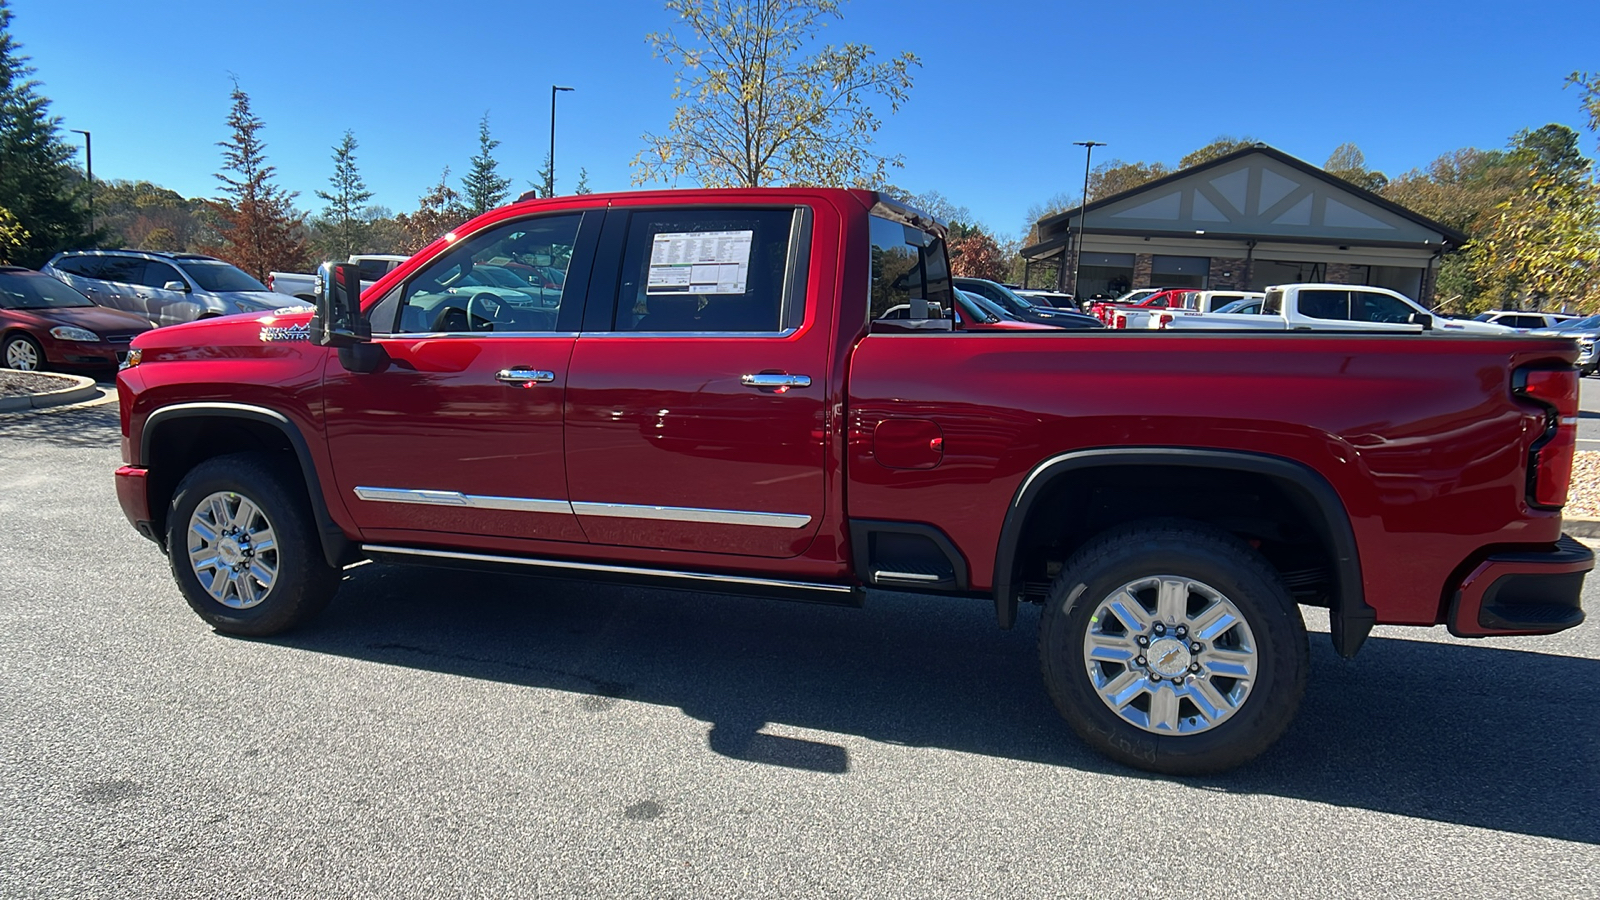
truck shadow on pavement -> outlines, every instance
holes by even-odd
[[[708,750],[751,762],[843,775],[851,768],[847,748],[826,741],[767,733],[768,726],[1002,757],[1089,772],[1141,777],[1090,752],[1056,714],[1039,681],[1034,644],[1038,616],[1030,607],[1010,633],[995,628],[992,607],[980,601],[879,594],[858,610],[484,574],[367,565],[351,569],[335,603],[319,621],[276,642],[304,650],[572,694],[575,715],[617,715],[622,701],[672,706],[708,724]],[[1337,659],[1323,633],[1312,633],[1312,674],[1299,716],[1278,744],[1259,759],[1230,774],[1182,781],[1203,790],[1275,796],[1600,845],[1600,734],[1589,699],[1600,680],[1600,661],[1487,646],[1371,638],[1355,662]]]

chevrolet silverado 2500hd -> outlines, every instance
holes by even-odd
[[[1042,603],[1038,648],[1047,693],[1083,740],[1123,763],[1167,773],[1216,772],[1256,756],[1279,736],[1297,708],[1309,670],[1301,604],[1328,608],[1336,651],[1353,657],[1374,624],[1446,626],[1461,636],[1548,634],[1580,623],[1581,583],[1594,557],[1560,530],[1576,430],[1575,345],[1559,338],[1342,333],[967,332],[935,312],[953,303],[942,225],[872,192],[797,188],[613,194],[521,202],[484,214],[430,245],[363,293],[355,266],[328,263],[315,314],[237,315],[142,334],[119,380],[124,459],[115,481],[126,517],[167,552],[181,594],[221,633],[266,636],[304,623],[335,595],[341,567],[361,559],[499,569],[849,604],[878,589],[986,599],[1009,629],[1021,603]],[[559,296],[515,300],[483,273],[532,254],[561,269]],[[1166,390],[1180,376],[1200,390]]]

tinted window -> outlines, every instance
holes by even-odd
[[[1353,290],[1350,294],[1350,320],[1355,321],[1391,324],[1399,324],[1408,323],[1414,311],[1408,305],[1393,297],[1386,295]]]
[[[1279,289],[1274,289],[1266,292],[1263,302],[1262,313],[1268,315],[1280,315],[1284,312],[1282,308],[1283,302],[1283,292]]]
[[[781,209],[685,209],[635,212],[631,215],[613,326],[616,331],[771,333],[798,322],[804,291],[803,272],[789,272],[791,254],[802,256],[790,244],[798,213],[793,208]]]
[[[159,289],[163,288],[168,282],[175,281],[182,283],[183,279],[175,267],[162,263],[147,260],[145,264],[140,284]]]
[[[535,333],[555,331],[563,299],[562,287],[548,287],[542,271],[554,267],[564,273],[571,260],[582,214],[571,214],[518,220],[472,235],[419,271],[405,286],[397,331],[405,333]]]
[[[358,261],[358,265],[361,279],[365,281],[377,281],[399,264],[395,261],[376,259],[363,259]]]
[[[186,261],[179,264],[196,284],[203,290],[211,292],[266,292],[267,288],[248,274],[232,265],[221,261]]]
[[[75,276],[93,278],[98,278],[100,268],[97,257],[85,256],[63,258],[52,264],[55,269]]]
[[[1314,290],[1304,290],[1299,293],[1299,312],[1306,317],[1328,320],[1348,320],[1348,291]]]
[[[55,278],[37,274],[0,274],[0,308],[15,309],[36,309],[86,307],[95,305],[84,296]]]
[[[100,264],[97,277],[102,280],[132,285],[141,285],[145,260],[136,257],[104,256],[100,258]]]

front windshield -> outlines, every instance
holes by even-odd
[[[89,307],[94,305],[88,298],[56,279],[45,275],[0,274],[0,307],[11,309],[44,309]]]
[[[1600,327],[1600,314],[1587,317],[1565,321],[1555,326],[1557,330],[1579,330]]]
[[[1017,318],[998,304],[979,294],[968,292],[962,292],[962,296],[968,299],[983,312],[999,319],[1011,320]]]
[[[1487,322],[1491,320],[1495,314],[1486,312],[1476,315],[1473,319],[1474,321]]]
[[[243,271],[224,261],[183,261],[178,264],[184,271],[202,290],[210,292],[266,292],[268,289],[258,281]]]

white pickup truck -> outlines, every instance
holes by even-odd
[[[1356,285],[1322,284],[1291,284],[1268,287],[1260,314],[1190,313],[1186,315],[1157,315],[1150,327],[1161,330],[1193,330],[1385,331],[1390,332],[1507,334],[1515,331],[1507,327],[1479,321],[1452,319],[1429,312],[1408,298],[1387,289]]]
[[[268,288],[279,293],[288,294],[309,303],[314,303],[317,295],[316,274],[270,272],[267,281]],[[359,266],[364,290],[410,257],[403,255],[377,254],[358,254],[349,257],[348,262]]]
[[[1264,293],[1235,290],[1182,291],[1171,304],[1165,308],[1151,307],[1137,307],[1117,310],[1113,313],[1111,327],[1133,329],[1160,328],[1163,315],[1168,322],[1174,317],[1202,313],[1220,312],[1222,308],[1240,301],[1262,300]]]

